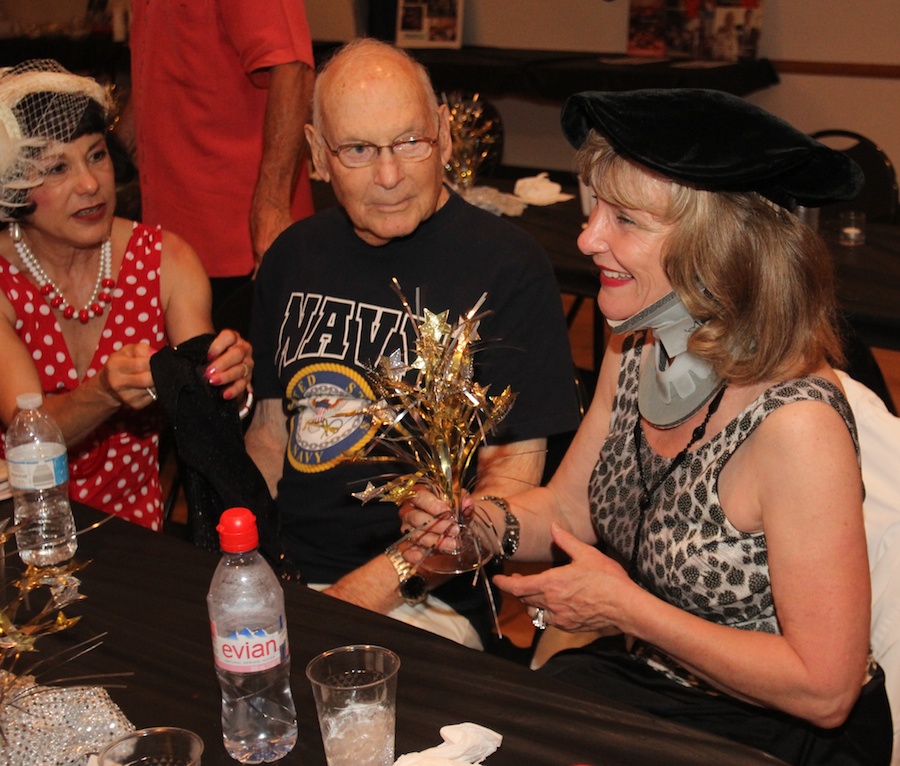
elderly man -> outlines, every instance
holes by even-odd
[[[472,646],[481,646],[490,635],[491,619],[481,590],[472,587],[471,578],[422,582],[390,546],[401,536],[396,507],[384,503],[363,504],[351,495],[384,471],[376,465],[343,463],[341,457],[373,438],[370,424],[338,415],[374,398],[364,368],[399,349],[407,360],[414,358],[414,334],[391,283],[396,277],[415,311],[448,312],[450,322],[472,307],[485,291],[490,312],[479,328],[487,348],[475,355],[477,381],[497,393],[508,385],[519,395],[511,413],[478,454],[476,497],[515,493],[541,481],[547,436],[572,431],[577,425],[572,363],[559,295],[547,255],[517,227],[470,205],[443,184],[443,168],[451,153],[448,110],[438,105],[426,71],[403,51],[373,40],[357,40],[339,51],[319,73],[314,96],[314,123],[305,128],[317,172],[332,185],[340,206],[292,225],[269,249],[257,278],[251,337],[255,348],[257,409],[247,435],[247,447],[277,498],[284,542],[309,584],[327,584],[332,595],[421,626]]]

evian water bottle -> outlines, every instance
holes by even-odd
[[[231,757],[243,763],[252,764],[275,761],[286,755],[295,745],[297,736],[296,712],[290,689],[290,663],[287,628],[284,613],[284,598],[280,583],[269,565],[257,550],[258,534],[255,517],[247,508],[232,508],[224,512],[217,527],[223,556],[214,574],[207,599],[211,626],[217,676],[221,687],[223,736],[225,748]]]

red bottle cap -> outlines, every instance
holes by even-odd
[[[228,509],[221,514],[219,523],[216,528],[219,535],[221,549],[226,552],[238,553],[252,550],[258,547],[258,532],[255,515],[247,508],[237,507]]]

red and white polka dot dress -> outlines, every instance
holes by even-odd
[[[138,411],[124,408],[97,428],[91,436],[69,450],[70,495],[72,499],[154,530],[162,527],[162,505],[159,481],[158,449],[160,418],[157,406]],[[99,344],[90,363],[85,379],[96,375],[106,362],[110,354],[128,344],[145,342],[155,351],[166,345],[165,327],[160,295],[159,275],[162,231],[135,224],[118,276]],[[31,352],[45,395],[74,390],[80,384],[60,327],[46,300],[25,274],[0,257],[0,286],[16,312],[16,333]]]

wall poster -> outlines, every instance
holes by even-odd
[[[460,48],[462,43],[463,0],[398,0],[396,42],[399,46],[411,48]]]

